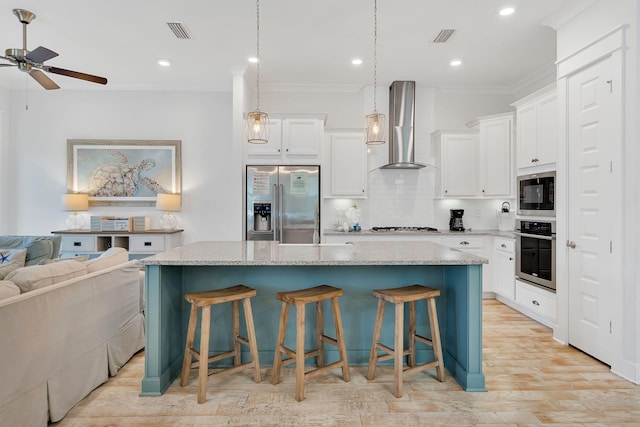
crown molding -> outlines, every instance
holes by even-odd
[[[543,21],[541,25],[549,27],[557,31],[559,29],[565,25],[574,18],[600,0],[574,0],[564,6],[558,11]]]
[[[287,92],[294,92],[301,93],[299,92],[316,93],[326,92],[341,93],[356,93],[360,91],[364,88],[364,85],[358,84],[308,84],[286,83],[263,83],[261,85],[261,90],[264,92],[278,92],[282,93]]]
[[[508,95],[512,94],[510,86],[482,86],[460,85],[439,85],[435,87],[442,93],[449,94],[481,94],[504,95]]]

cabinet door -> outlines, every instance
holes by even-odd
[[[281,155],[282,139],[282,119],[269,119],[270,134],[268,142],[265,144],[248,144],[247,153],[249,157],[278,157]]]
[[[517,110],[517,165],[519,169],[536,165],[535,159],[537,158],[537,121],[536,104],[532,103],[523,106]]]
[[[319,125],[320,121],[316,119],[285,119],[282,126],[283,132],[283,146],[286,156],[317,156],[319,153],[320,138]]]
[[[331,195],[341,197],[347,196],[354,197],[366,197],[367,176],[366,163],[366,145],[361,133],[348,134],[333,134],[331,137],[331,156],[330,175],[331,177],[330,188]]]
[[[482,152],[481,167],[482,169],[480,178],[481,182],[480,194],[485,197],[492,197],[499,196],[510,197],[513,193],[512,187],[513,175],[512,152],[512,121],[509,117],[504,119],[494,120],[480,124],[480,132]]]
[[[477,141],[477,136],[474,134],[450,134],[442,136],[442,159],[440,172],[442,177],[442,195],[445,197],[475,197],[477,194],[477,156],[478,152]]]
[[[537,160],[536,165],[555,163],[557,159],[558,135],[558,121],[557,96],[556,91],[539,99],[537,105]]]
[[[513,253],[500,250],[494,250],[493,254],[493,258],[494,292],[512,301],[515,299],[515,257]]]

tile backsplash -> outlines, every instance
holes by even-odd
[[[434,199],[434,171],[429,169],[413,170],[382,170],[378,169],[368,173],[368,197],[364,199],[324,199],[323,229],[336,229],[344,223],[346,210],[355,203],[360,208],[361,214],[360,224],[363,230],[375,226],[429,226],[444,230],[448,229],[450,209],[465,209],[463,221],[466,229],[498,229],[498,212],[503,202],[508,201],[515,210],[515,200],[511,199],[468,200],[462,199]]]

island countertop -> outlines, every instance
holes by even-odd
[[[272,265],[277,266],[314,265],[476,265],[488,263],[487,259],[457,250],[435,243],[426,241],[396,242],[374,242],[358,241],[351,244],[308,245],[302,244],[282,244],[272,241],[202,241],[186,245],[140,260],[141,264],[145,266],[157,265],[196,266]]]

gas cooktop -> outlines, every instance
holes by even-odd
[[[440,233],[436,228],[428,227],[411,227],[401,226],[403,227],[397,226],[388,226],[386,227],[372,227],[371,230],[373,232],[421,232]]]

